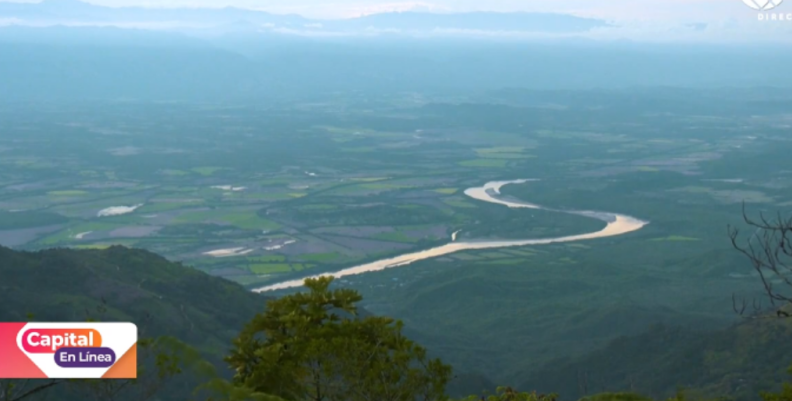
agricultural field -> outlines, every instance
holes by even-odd
[[[741,93],[670,91],[661,95],[647,90],[628,98],[617,92],[539,95],[531,92],[498,92],[452,100],[425,98],[422,103],[406,105],[384,95],[364,110],[350,106],[360,99],[259,109],[255,106],[213,107],[203,105],[124,103],[0,107],[0,244],[26,251],[53,247],[102,248],[117,245],[147,249],[251,289],[446,244],[457,234],[457,241],[550,238],[602,230],[605,222],[557,210],[609,211],[630,215],[649,222],[642,230],[622,236],[565,244],[460,252],[390,270],[340,279],[337,284],[362,290],[370,310],[405,319],[423,342],[457,366],[479,366],[495,379],[512,380],[551,356],[581,353],[606,343],[615,333],[602,328],[588,339],[571,343],[555,333],[593,330],[584,314],[604,315],[620,304],[657,312],[653,307],[685,312],[692,321],[721,323],[729,319],[731,292],[752,293],[757,280],[725,236],[727,224],[740,225],[743,202],[748,213],[787,211],[792,204],[791,117],[777,108],[752,103]],[[554,210],[512,209],[466,197],[465,189],[492,181],[524,178],[538,180],[504,187],[502,196],[542,205]],[[511,332],[494,335],[487,329],[515,320],[525,323]],[[527,351],[514,361],[508,342],[519,342]],[[492,353],[478,352],[475,344],[491,344]],[[642,330],[641,318],[622,335]]]
[[[779,172],[772,176],[744,171],[729,171],[729,160],[755,157],[759,152],[790,142],[778,133],[778,122],[719,115],[717,119],[676,114],[672,117],[635,113],[616,118],[608,113],[578,112],[576,120],[563,118],[573,110],[549,110],[521,105],[532,97],[499,106],[498,118],[486,119],[489,105],[428,103],[420,107],[385,107],[365,116],[353,110],[333,113],[317,107],[308,119],[289,109],[261,113],[247,107],[196,110],[184,106],[109,105],[99,112],[93,107],[52,106],[35,119],[23,110],[7,114],[0,131],[0,244],[17,248],[133,246],[148,249],[214,274],[251,286],[336,269],[379,258],[450,242],[452,232],[460,231],[460,239],[540,238],[594,231],[602,223],[583,217],[545,211],[516,211],[466,198],[464,189],[495,179],[537,178],[541,181],[506,187],[506,195],[556,208],[593,209],[618,212],[649,220],[653,246],[713,246],[719,239],[711,225],[722,226],[738,214],[741,201],[767,208],[789,205],[792,172]],[[473,252],[466,254],[501,266],[512,263]],[[685,224],[692,212],[701,224]],[[452,254],[445,263],[463,260]]]

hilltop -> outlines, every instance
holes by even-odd
[[[174,336],[204,352],[206,356],[215,361],[219,360],[240,328],[258,312],[263,310],[267,298],[249,292],[236,283],[214,277],[147,251],[114,246],[104,250],[51,249],[37,252],[22,252],[0,247],[0,316],[0,321],[26,321],[31,314],[34,321],[84,321],[89,318],[107,321],[131,321],[137,324],[142,336],[152,337],[165,335]]]

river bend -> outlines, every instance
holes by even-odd
[[[510,181],[496,181],[487,183],[483,186],[470,188],[465,191],[465,195],[476,200],[503,205],[512,208],[519,208],[538,209],[579,215],[600,220],[607,223],[604,228],[596,232],[551,238],[514,240],[508,240],[456,241],[456,231],[450,243],[430,249],[408,253],[348,268],[332,273],[325,273],[309,277],[331,276],[338,278],[383,270],[408,265],[415,262],[467,250],[477,250],[538,245],[579,241],[616,236],[639,230],[649,223],[630,216],[607,212],[558,210],[537,205],[502,196],[500,190],[504,185],[521,184],[536,180],[523,179]],[[304,278],[273,284],[253,290],[255,292],[265,292],[302,286]]]

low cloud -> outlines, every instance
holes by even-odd
[[[449,7],[441,6],[435,4],[423,2],[398,2],[396,3],[386,3],[363,6],[352,7],[349,11],[345,12],[345,17],[350,18],[361,17],[376,14],[398,12],[453,12],[453,8]]]

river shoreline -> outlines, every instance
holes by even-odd
[[[578,241],[616,236],[639,230],[645,226],[648,222],[626,215],[608,212],[558,210],[509,198],[500,197],[500,189],[506,185],[521,184],[537,180],[529,179],[507,181],[497,181],[489,182],[480,187],[469,188],[464,192],[468,197],[485,202],[498,204],[513,208],[519,208],[538,209],[562,213],[579,215],[603,221],[607,223],[606,227],[599,231],[583,234],[551,238],[518,240],[476,241],[453,241],[447,244],[426,250],[413,252],[352,267],[333,273],[326,273],[264,286],[253,291],[259,293],[298,287],[302,286],[305,278],[316,278],[324,276],[331,276],[338,278],[383,270],[408,265],[417,261],[434,258],[466,250],[478,250],[525,246]]]

